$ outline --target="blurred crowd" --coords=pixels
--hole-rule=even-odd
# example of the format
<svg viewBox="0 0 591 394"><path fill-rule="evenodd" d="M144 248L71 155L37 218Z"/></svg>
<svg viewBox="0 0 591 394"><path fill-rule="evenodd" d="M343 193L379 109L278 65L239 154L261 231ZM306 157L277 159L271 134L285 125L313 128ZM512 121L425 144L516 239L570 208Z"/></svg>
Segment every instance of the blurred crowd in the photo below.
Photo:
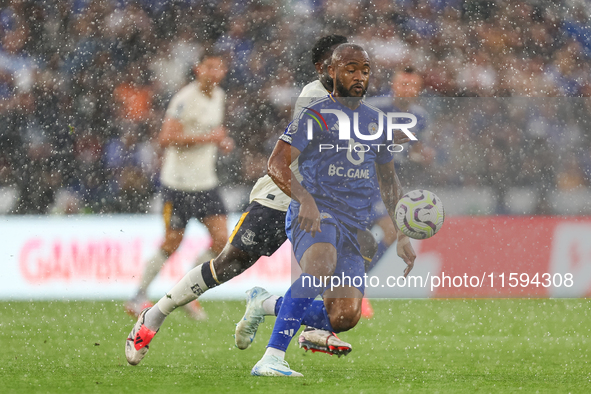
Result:
<svg viewBox="0 0 591 394"><path fill-rule="evenodd" d="M222 87L227 91L227 126L239 149L220 159L219 170L223 183L231 189L243 185L242 194L265 172L267 157L290 118L290 109L302 86L316 78L310 58L310 48L321 35L338 33L367 48L373 63L369 96L396 96L391 80L396 73L411 69L420 79L419 105L429 114L420 144L408 149L400 170L405 185L438 186L485 186L493 188L502 214L504 194L510 186L534 187L542 192L588 187L591 179L591 142L588 117L591 112L591 8L585 1L379 0L136 0L4 0L0 12L0 212L21 214L139 212L148 211L159 186L160 149L154 137L159 131L166 107L173 94L192 79L192 67L206 49L224 54L230 71ZM539 213L552 213L541 199ZM511 101L507 97L537 97ZM472 97L504 97L495 100Z"/></svg>

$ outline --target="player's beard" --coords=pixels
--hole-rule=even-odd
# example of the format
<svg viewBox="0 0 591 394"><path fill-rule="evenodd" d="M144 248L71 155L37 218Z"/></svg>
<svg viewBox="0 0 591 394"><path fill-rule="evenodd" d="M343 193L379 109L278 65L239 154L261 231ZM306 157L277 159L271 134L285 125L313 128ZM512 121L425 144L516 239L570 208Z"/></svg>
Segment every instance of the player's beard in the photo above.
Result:
<svg viewBox="0 0 591 394"><path fill-rule="evenodd" d="M347 97L360 99L364 96L365 96L367 89L367 87L363 87L363 84L360 85L364 88L363 89L360 96L352 95L353 85L348 89L344 86L344 84L340 81L338 77L334 79L335 86L335 90L341 98L342 97Z"/></svg>
<svg viewBox="0 0 591 394"><path fill-rule="evenodd" d="M367 89L363 88L361 96L355 96L351 95L351 91L353 87L353 85L348 90L344 85L338 78L334 78L335 88L335 92L337 92L339 97L339 101L343 104L351 109L355 109L360 103Z"/></svg>

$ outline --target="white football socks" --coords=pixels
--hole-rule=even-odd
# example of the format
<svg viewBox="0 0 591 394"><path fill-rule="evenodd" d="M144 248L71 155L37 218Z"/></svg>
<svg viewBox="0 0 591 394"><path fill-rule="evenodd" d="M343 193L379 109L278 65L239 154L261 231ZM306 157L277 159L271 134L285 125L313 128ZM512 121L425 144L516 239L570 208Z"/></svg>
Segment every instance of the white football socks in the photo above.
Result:
<svg viewBox="0 0 591 394"><path fill-rule="evenodd" d="M189 271L164 297L163 297L146 313L144 324L150 329L155 331L159 329L166 317L174 310L196 299L208 289L202 277L202 264Z"/></svg>
<svg viewBox="0 0 591 394"><path fill-rule="evenodd" d="M202 264L189 271L164 297L159 300L157 304L162 312L166 315L170 314L173 310L190 302L196 299L208 289L202 277Z"/></svg>
<svg viewBox="0 0 591 394"><path fill-rule="evenodd" d="M147 290L149 286L165 264L169 257L165 252L160 249L159 248L155 255L147 261L144 271L142 275L140 285L137 294L138 297L145 297Z"/></svg>
<svg viewBox="0 0 591 394"><path fill-rule="evenodd" d="M153 331L157 331L163 323L167 315L163 314L160 310L157 304L149 309L146 313L144 319L144 325L149 329Z"/></svg>

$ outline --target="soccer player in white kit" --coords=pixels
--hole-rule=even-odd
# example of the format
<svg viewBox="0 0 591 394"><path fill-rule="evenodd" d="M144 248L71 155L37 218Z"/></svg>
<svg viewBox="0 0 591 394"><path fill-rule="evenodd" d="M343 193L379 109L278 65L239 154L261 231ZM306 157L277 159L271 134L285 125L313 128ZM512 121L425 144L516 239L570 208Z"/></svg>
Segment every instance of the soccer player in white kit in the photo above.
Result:
<svg viewBox="0 0 591 394"><path fill-rule="evenodd" d="M202 258L207 261L219 254L222 250L227 238L227 212L219 193L216 165L218 151L225 153L232 150L234 143L223 126L225 107L225 92L218 86L227 73L227 68L221 56L206 54L200 63L195 66L196 80L184 87L172 98L167 110L158 141L164 149L163 164L160 176L162 186L165 238L157 252L147 261L136 296L125 304L127 312L137 317L144 308L152 305L146 295L147 289L168 259L179 247L189 220L195 217L206 226L212 238L211 247ZM185 308L190 316L197 320L206 317L197 303L190 303Z"/></svg>

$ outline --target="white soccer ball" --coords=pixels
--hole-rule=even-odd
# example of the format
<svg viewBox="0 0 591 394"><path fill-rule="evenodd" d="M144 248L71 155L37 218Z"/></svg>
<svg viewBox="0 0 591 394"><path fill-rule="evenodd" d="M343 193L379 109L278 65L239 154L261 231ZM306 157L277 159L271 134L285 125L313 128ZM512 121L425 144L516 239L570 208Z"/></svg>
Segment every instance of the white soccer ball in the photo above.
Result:
<svg viewBox="0 0 591 394"><path fill-rule="evenodd" d="M424 239L429 238L436 234L441 228L445 217L444 208L440 198L432 192L425 190L414 190L405 194L398 202L396 208L396 223L398 228L406 235L414 239Z"/></svg>

